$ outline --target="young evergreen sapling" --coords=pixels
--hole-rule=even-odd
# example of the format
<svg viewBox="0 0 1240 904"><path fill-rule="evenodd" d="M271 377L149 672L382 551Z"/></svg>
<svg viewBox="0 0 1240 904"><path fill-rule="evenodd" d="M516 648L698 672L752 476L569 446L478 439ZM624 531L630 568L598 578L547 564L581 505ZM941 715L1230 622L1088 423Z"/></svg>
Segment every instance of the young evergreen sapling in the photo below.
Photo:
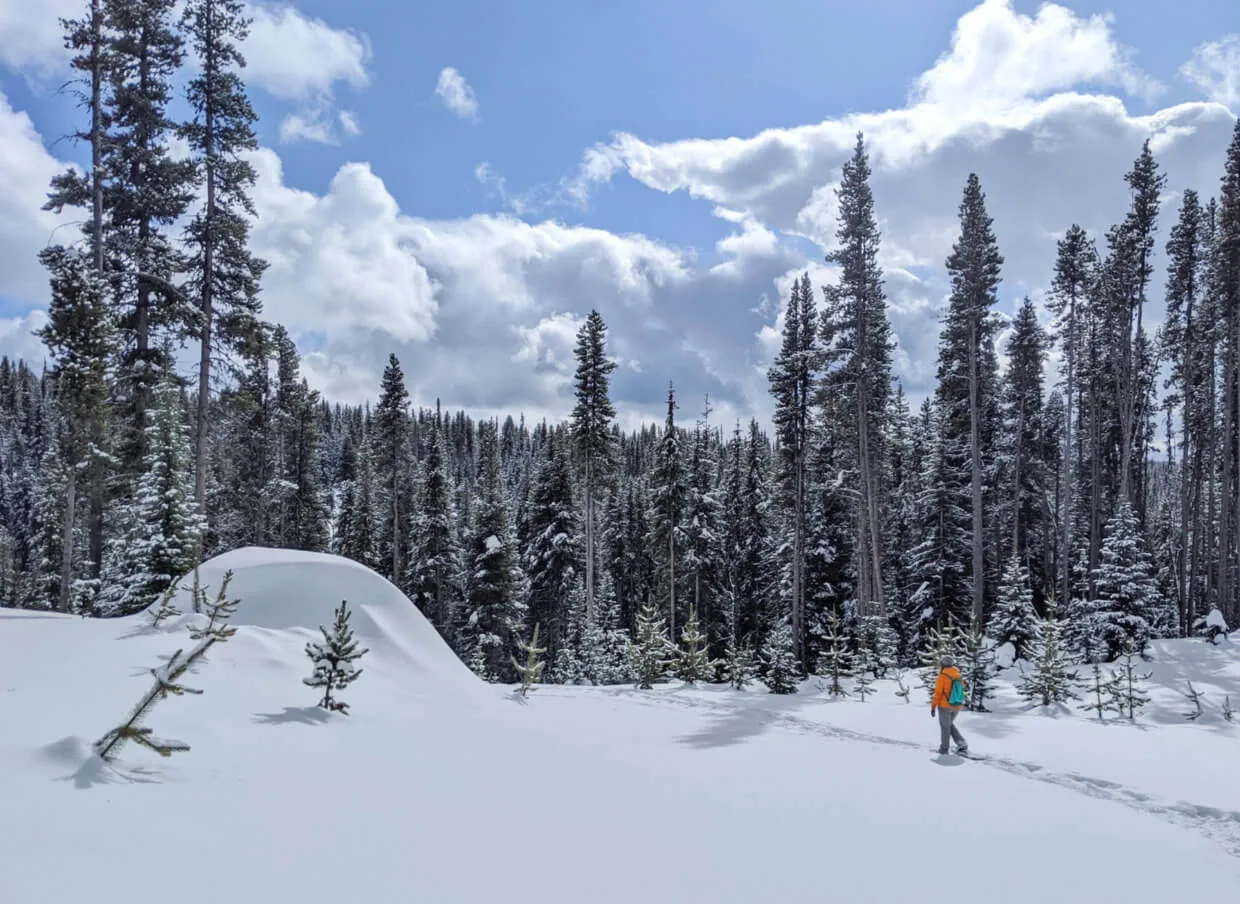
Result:
<svg viewBox="0 0 1240 904"><path fill-rule="evenodd" d="M734 637L729 643L726 651L725 668L725 676L728 683L734 690L743 690L754 681L757 671L757 661L751 648L747 645L740 645Z"/></svg>
<svg viewBox="0 0 1240 904"><path fill-rule="evenodd" d="M1151 700L1144 692L1142 683L1151 677L1152 673L1138 673L1135 662L1137 655L1137 649L1131 639L1125 639L1120 668L1114 671L1114 681L1112 692L1114 703L1121 716L1125 716L1130 721L1135 721L1135 714Z"/></svg>
<svg viewBox="0 0 1240 904"><path fill-rule="evenodd" d="M1115 710L1114 696L1115 692L1115 678L1103 679L1103 672L1100 662L1095 659L1092 665L1092 682L1088 689L1090 696L1085 702L1079 705L1079 709L1085 711L1092 711L1098 716L1099 720L1104 720L1107 713Z"/></svg>
<svg viewBox="0 0 1240 904"><path fill-rule="evenodd" d="M1068 668L1054 606L1052 601L1048 606L1047 616L1043 619L1031 648L1033 658L1032 671L1022 676L1019 689L1021 696L1036 705L1047 706L1064 703L1072 699L1080 699L1073 688L1077 677L1076 673Z"/></svg>
<svg viewBox="0 0 1240 904"><path fill-rule="evenodd" d="M189 746L180 742L158 740L151 730L141 724L155 704L170 695L201 694L201 690L189 688L179 683L181 679L197 661L201 660L209 648L216 643L225 642L233 636L235 629L222 627L223 621L233 614L237 605L235 601L228 605L217 605L213 610L211 624L207 630L192 632L192 637L198 641L188 655L183 655L183 649L178 649L165 665L151 670L156 681L134 708L125 722L108 732L94 744L95 752L106 762L111 762L126 741L133 741L166 758L174 752L189 751ZM223 600L227 585L227 578L219 596Z"/></svg>
<svg viewBox="0 0 1240 904"><path fill-rule="evenodd" d="M897 688L893 693L898 697L902 698L906 704L911 703L910 694L911 690L904 682L904 678L906 673L904 670L900 670L895 677Z"/></svg>
<svg viewBox="0 0 1240 904"><path fill-rule="evenodd" d="M992 679L997 671L995 663L995 651L989 638L985 636L975 619L972 619L969 631L965 634L960 665L963 679L968 690L967 708L972 711L987 712L985 701L993 695Z"/></svg>
<svg viewBox="0 0 1240 904"><path fill-rule="evenodd" d="M681 645L677 653L676 676L687 684L693 685L701 681L708 681L714 671L700 626L695 606L691 605L688 619L681 634Z"/></svg>
<svg viewBox="0 0 1240 904"><path fill-rule="evenodd" d="M328 710L348 715L349 705L333 697L333 692L345 688L360 676L363 671L352 664L366 653L368 649L359 649L349 622L351 615L347 601L342 601L335 613L335 621L330 632L324 627L319 626L324 639L322 643L307 642L306 653L315 666L312 676L302 680L307 686L324 688L324 695L318 706Z"/></svg>
<svg viewBox="0 0 1240 904"><path fill-rule="evenodd" d="M214 601L208 601L206 591L199 583L198 568L194 570L194 612L204 612L208 617L208 624L203 628L190 630L191 639L200 640L207 637L214 637L218 640L227 640L236 633L236 628L225 623L234 614L239 604L239 600L229 600L227 594L233 575L231 570L225 573L218 593Z"/></svg>
<svg viewBox="0 0 1240 904"><path fill-rule="evenodd" d="M520 682L516 692L523 698L527 697L529 691L540 678L546 663L542 658L547 649L538 645L540 625L535 623L532 638L527 642L518 638L517 643L518 648L525 656L524 662L520 662L514 657L512 661Z"/></svg>
<svg viewBox="0 0 1240 904"><path fill-rule="evenodd" d="M1234 711L1230 702L1230 695L1226 695L1224 701L1222 708L1222 714L1225 720L1230 723L1234 718Z"/></svg>
<svg viewBox="0 0 1240 904"><path fill-rule="evenodd" d="M172 601L179 586L174 584L165 590L161 597L159 605L151 611L151 627L156 628L165 620L182 614Z"/></svg>
<svg viewBox="0 0 1240 904"><path fill-rule="evenodd" d="M1187 691L1184 695L1194 707L1194 711L1184 714L1185 718L1191 721L1195 721L1202 716L1203 712L1200 693L1193 687L1191 681L1187 681Z"/></svg>
<svg viewBox="0 0 1240 904"><path fill-rule="evenodd" d="M845 639L842 634L840 618L834 612L828 620L828 626L825 638L826 645L819 656L816 671L820 676L827 678L829 682L825 689L831 696L847 696L841 680L852 675L852 657L846 646Z"/></svg>
<svg viewBox="0 0 1240 904"><path fill-rule="evenodd" d="M658 610L648 601L643 607L637 618L636 640L628 645L628 659L634 673L636 686L640 689L651 689L655 683L665 678L669 667L674 660L675 649L668 638L666 624Z"/></svg>
<svg viewBox="0 0 1240 904"><path fill-rule="evenodd" d="M796 694L799 669L794 651L790 627L785 619L771 632L764 647L763 653L764 677L770 693L775 694Z"/></svg>

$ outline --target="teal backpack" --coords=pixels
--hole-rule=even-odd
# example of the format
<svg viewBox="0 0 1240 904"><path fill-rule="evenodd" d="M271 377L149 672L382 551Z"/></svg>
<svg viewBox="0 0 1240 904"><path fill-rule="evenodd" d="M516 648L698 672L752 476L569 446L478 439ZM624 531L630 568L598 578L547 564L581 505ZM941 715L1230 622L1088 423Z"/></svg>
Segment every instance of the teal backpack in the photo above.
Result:
<svg viewBox="0 0 1240 904"><path fill-rule="evenodd" d="M966 697L963 682L958 676L957 678L952 679L952 685L950 693L948 697L948 704L952 706L961 706L966 702Z"/></svg>

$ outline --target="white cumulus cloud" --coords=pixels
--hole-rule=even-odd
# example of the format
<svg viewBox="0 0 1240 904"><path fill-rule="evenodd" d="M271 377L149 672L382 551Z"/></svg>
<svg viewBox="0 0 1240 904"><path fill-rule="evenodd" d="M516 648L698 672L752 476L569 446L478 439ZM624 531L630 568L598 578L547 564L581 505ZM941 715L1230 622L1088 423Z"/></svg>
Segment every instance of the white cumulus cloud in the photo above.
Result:
<svg viewBox="0 0 1240 904"><path fill-rule="evenodd" d="M1240 112L1240 34L1230 34L1218 40L1205 42L1195 48L1191 57L1180 69L1180 74L1203 92L1207 99L1231 108L1233 112Z"/></svg>
<svg viewBox="0 0 1240 904"><path fill-rule="evenodd" d="M478 103L472 88L461 74L454 67L446 67L439 72L435 93L448 109L460 117L476 121L478 117Z"/></svg>

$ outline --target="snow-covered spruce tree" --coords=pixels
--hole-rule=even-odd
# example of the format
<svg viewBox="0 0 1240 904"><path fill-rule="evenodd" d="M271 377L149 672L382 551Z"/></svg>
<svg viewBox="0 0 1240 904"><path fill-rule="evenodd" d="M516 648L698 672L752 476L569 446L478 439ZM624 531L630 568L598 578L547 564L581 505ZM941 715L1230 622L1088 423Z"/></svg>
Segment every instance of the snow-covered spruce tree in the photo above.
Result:
<svg viewBox="0 0 1240 904"><path fill-rule="evenodd" d="M1220 638L1226 639L1229 632L1228 626L1220 610L1215 606L1205 615L1198 618L1192 627L1194 635L1202 637L1213 645L1217 645Z"/></svg>
<svg viewBox="0 0 1240 904"><path fill-rule="evenodd" d="M1083 711L1093 712L1100 720L1104 720L1107 713L1117 711L1115 701L1116 689L1116 679L1113 674L1110 678L1105 677L1100 661L1096 660L1092 663L1092 672L1084 686L1086 697L1083 703L1079 704L1077 708Z"/></svg>
<svg viewBox="0 0 1240 904"><path fill-rule="evenodd" d="M302 680L309 687L324 688L324 693L318 707L348 715L349 705L333 697L333 692L345 688L360 676L363 671L352 664L358 660L369 650L359 648L349 621L352 614L346 601L342 601L335 613L335 620L330 633L325 627L320 626L323 642L307 642L306 653L314 664L314 671L311 677Z"/></svg>
<svg viewBox="0 0 1240 904"><path fill-rule="evenodd" d="M1138 651L1134 643L1130 640L1125 643L1121 653L1118 669L1113 670L1113 681L1111 688L1113 702L1120 715L1134 722L1136 713L1151 700L1144 692L1144 682L1153 677L1151 672L1140 673L1137 668Z"/></svg>
<svg viewBox="0 0 1240 904"><path fill-rule="evenodd" d="M675 667L675 675L687 684L709 681L715 672L714 664L709 657L695 607L690 605L689 616L681 633L681 644L678 649Z"/></svg>
<svg viewBox="0 0 1240 904"><path fill-rule="evenodd" d="M823 408L823 416L838 415L834 425L828 419L826 428L836 436L839 452L838 465L850 475L850 518L856 534L849 544L854 553L855 597L858 612L862 617L886 611L882 570L884 556L882 510L886 490L883 463L887 438L887 417L891 388L891 359L893 348L882 272L879 262L881 240L870 183L871 167L862 134L857 135L852 158L844 163L837 192L838 214L835 236L838 247L828 252L827 261L841 267L837 283L824 287L822 334L826 367L821 389L834 400Z"/></svg>
<svg viewBox="0 0 1240 904"><path fill-rule="evenodd" d="M60 522L56 531L61 559L55 563L57 579L54 598L59 611L70 611L77 564L76 532L79 520L79 476L89 468L97 468L104 437L109 368L115 344L115 327L106 297L106 286L86 253L54 245L40 252L40 261L50 273L51 291L47 323L38 333L56 362L49 375L54 382L56 402L56 442L63 487Z"/></svg>
<svg viewBox="0 0 1240 904"><path fill-rule="evenodd" d="M628 645L628 658L634 673L636 685L639 689L651 689L655 683L664 680L675 655L675 649L668 638L666 625L660 612L648 601L639 614L635 639Z"/></svg>
<svg viewBox="0 0 1240 904"><path fill-rule="evenodd" d="M186 96L194 115L180 128L181 135L188 142L204 201L186 230L191 277L188 292L197 310L192 333L199 342L198 402L195 423L195 499L200 510L205 510L207 477L210 461L208 441L213 361L241 349L259 328L259 281L267 265L252 255L248 247L250 221L255 211L250 196L257 176L248 154L258 147L253 125L256 119L240 73L246 63L239 49L247 37L249 24L241 0L190 0L181 19L198 61L197 74L189 82Z"/></svg>
<svg viewBox="0 0 1240 904"><path fill-rule="evenodd" d="M531 639L528 642L521 638L517 638L517 648L524 658L520 661L514 656L511 660L519 681L517 692L523 698L527 696L529 691L540 678L545 667L545 661L542 657L546 654L546 648L539 646L539 633L540 625L535 624Z"/></svg>
<svg viewBox="0 0 1240 904"><path fill-rule="evenodd" d="M1026 660L1038 630L1038 621L1028 570L1019 558L1010 557L1005 567L1003 577L1000 584L998 605L987 626L987 635L999 646L1010 643L1014 646L1016 660Z"/></svg>
<svg viewBox="0 0 1240 904"><path fill-rule="evenodd" d="M673 387L669 384L667 399L667 413L662 433L654 451L654 464L651 474L651 489L649 519L653 529L649 538L651 553L657 568L659 596L666 600L669 630L674 637L678 623L678 614L682 606L680 591L679 557L687 542L684 531L689 495L689 477L682 433L675 423L676 400Z"/></svg>
<svg viewBox="0 0 1240 904"><path fill-rule="evenodd" d="M735 690L743 690L756 679L758 668L758 663L751 647L744 645L740 645L734 639L729 641L724 662L725 676L728 684Z"/></svg>
<svg viewBox="0 0 1240 904"><path fill-rule="evenodd" d="M629 637L628 632L619 626L619 608L611 575L602 571L597 590L594 622L585 629L581 657L583 674L587 680L596 685L609 685L629 683L634 679L626 654Z"/></svg>
<svg viewBox="0 0 1240 904"><path fill-rule="evenodd" d="M817 675L828 680L827 691L831 696L847 696L842 681L853 675L853 657L849 650L841 626L841 622L838 614L832 614L828 621L828 626L824 648L820 653L815 671Z"/></svg>
<svg viewBox="0 0 1240 904"><path fill-rule="evenodd" d="M462 599L462 553L458 539L456 514L452 499L453 491L438 410L433 419L424 465L418 504L411 520L408 566L404 582L413 601L444 638L452 643L454 622Z"/></svg>
<svg viewBox="0 0 1240 904"><path fill-rule="evenodd" d="M557 648L552 664L550 679L554 684L578 685L591 683L585 669L584 654L586 610L587 606L584 584L579 582L570 590L567 605L566 625L562 641Z"/></svg>
<svg viewBox="0 0 1240 904"><path fill-rule="evenodd" d="M570 426L573 445L582 478L586 606L585 623L587 631L592 625L595 617L597 581L595 570L598 559L596 538L597 530L596 507L599 491L608 481L614 468L614 438L609 430L616 413L609 396L609 378L618 365L606 356L606 327L600 314L593 309L577 333L575 385L576 403L572 413Z"/></svg>
<svg viewBox="0 0 1240 904"><path fill-rule="evenodd" d="M782 619L769 634L762 652L762 676L771 694L792 694L797 692L799 679L801 675L794 649L790 626L786 619Z"/></svg>
<svg viewBox="0 0 1240 904"><path fill-rule="evenodd" d="M553 662L569 630L568 620L572 593L581 583L582 546L579 514L573 499L571 475L565 440L553 431L548 433L542 460L534 476L524 528L527 536L523 552L524 571L528 579L528 618L543 624L545 641Z"/></svg>
<svg viewBox="0 0 1240 904"><path fill-rule="evenodd" d="M1155 631L1154 624L1167 622L1168 603L1158 586L1152 561L1141 537L1136 515L1126 500L1121 500L1114 515L1107 523L1101 551L1101 560L1095 576L1096 590L1096 607L1102 624L1103 636L1108 648L1108 660L1115 659L1129 642L1138 654L1142 654Z"/></svg>
<svg viewBox="0 0 1240 904"><path fill-rule="evenodd" d="M137 480L149 473L150 406L159 406L157 385L172 366L172 341L190 331L196 316L190 298L173 285L185 259L169 228L187 212L194 197L194 162L173 151L177 125L169 109L174 97L173 85L185 59L185 35L176 25L177 0L143 0L140 4L107 0L103 4L103 33L107 59L102 96L102 134L97 169L103 174L102 199L104 218L104 268L117 290L108 294L115 305L121 348L114 394L120 411L119 467L124 479L122 493L134 492ZM147 604L163 590L162 585L148 595ZM190 477L188 498L193 500L193 483Z"/></svg>
<svg viewBox="0 0 1240 904"><path fill-rule="evenodd" d="M964 633L960 661L960 670L964 679L968 694L967 707L970 711L987 712L985 702L993 696L993 680L997 672L995 650L992 642L985 636L977 622L973 620L968 631Z"/></svg>
<svg viewBox="0 0 1240 904"><path fill-rule="evenodd" d="M986 473L995 448L998 413L998 365L993 342L1000 324L993 312L1003 264L978 176L969 174L959 209L960 234L946 262L952 288L940 341L936 401L939 411L944 469L937 475L942 484L937 492L950 496L950 517L956 520L963 501L968 500L969 521L957 520L952 529L965 528L967 547L961 549L954 538L951 546L943 548L941 568L956 571L971 594L973 616L984 621L985 580L987 572L987 506L994 502L994 488Z"/></svg>
<svg viewBox="0 0 1240 904"><path fill-rule="evenodd" d="M375 478L376 548L377 571L399 586L405 581L407 568L406 556L407 532L413 492L411 473L409 395L400 363L396 355L391 353L382 376L381 394L374 411L372 433L370 437ZM428 618L442 630L445 625L435 622L428 612Z"/></svg>
<svg viewBox="0 0 1240 904"><path fill-rule="evenodd" d="M790 609L794 646L800 661L806 661L805 575L811 442L812 397L817 375L817 315L813 288L807 272L793 285L785 314L781 349L768 373L769 386L775 402L774 422L777 439L777 485L785 515L786 542L781 549L781 560L787 576L786 595Z"/></svg>
<svg viewBox="0 0 1240 904"><path fill-rule="evenodd" d="M458 630L463 648L469 648L484 664L483 672L495 680L506 681L513 675L509 666L515 647L514 639L525 615L524 580L517 559L516 539L509 524L506 492L501 476L497 427L493 421L478 424L478 472L475 484L474 521L466 551L467 563L463 615Z"/></svg>
<svg viewBox="0 0 1240 904"><path fill-rule="evenodd" d="M1031 647L1031 671L1022 677L1019 687L1020 696L1037 705L1046 706L1065 703L1069 700L1079 698L1074 688L1077 677L1076 672L1068 668L1053 601L1048 607L1047 615L1040 624L1038 634Z"/></svg>
<svg viewBox="0 0 1240 904"><path fill-rule="evenodd" d="M897 664L899 639L888 618L881 615L862 616L858 621L856 641L858 654L861 658L856 665L857 671L865 671L875 678L883 678Z"/></svg>
<svg viewBox="0 0 1240 904"><path fill-rule="evenodd" d="M189 435L183 421L180 393L170 373L158 383L146 414L148 422L142 472L133 498L125 507L120 519L128 529L110 545L105 563L104 582L97 605L105 615L126 615L148 607L173 583L193 569L205 522L194 502Z"/></svg>
<svg viewBox="0 0 1240 904"><path fill-rule="evenodd" d="M376 517L374 501L374 486L373 457L369 443L363 442L358 445L356 474L345 486L344 496L338 516L335 535L336 553L371 568L376 568Z"/></svg>

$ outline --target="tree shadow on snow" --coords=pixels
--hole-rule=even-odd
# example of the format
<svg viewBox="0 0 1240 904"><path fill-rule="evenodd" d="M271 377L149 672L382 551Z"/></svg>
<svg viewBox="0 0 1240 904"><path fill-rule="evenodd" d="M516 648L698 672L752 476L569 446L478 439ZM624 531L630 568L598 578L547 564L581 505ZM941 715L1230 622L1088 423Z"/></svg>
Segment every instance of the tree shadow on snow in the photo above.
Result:
<svg viewBox="0 0 1240 904"><path fill-rule="evenodd" d="M158 775L156 771L141 767L136 767L123 770L106 762L96 754L93 753L72 773L56 780L72 782L77 789L85 790L97 785L114 784L152 784L158 782Z"/></svg>
<svg viewBox="0 0 1240 904"><path fill-rule="evenodd" d="M281 713L256 713L253 722L276 725L294 723L313 725L323 724L329 720L331 714L318 706L309 706L305 707L285 707Z"/></svg>
<svg viewBox="0 0 1240 904"><path fill-rule="evenodd" d="M700 749L716 748L741 743L758 735L793 711L817 702L816 698L806 695L773 695L754 698L747 695L737 699L739 705L729 706L725 711L708 713L708 723L696 731L679 739L681 744Z"/></svg>

